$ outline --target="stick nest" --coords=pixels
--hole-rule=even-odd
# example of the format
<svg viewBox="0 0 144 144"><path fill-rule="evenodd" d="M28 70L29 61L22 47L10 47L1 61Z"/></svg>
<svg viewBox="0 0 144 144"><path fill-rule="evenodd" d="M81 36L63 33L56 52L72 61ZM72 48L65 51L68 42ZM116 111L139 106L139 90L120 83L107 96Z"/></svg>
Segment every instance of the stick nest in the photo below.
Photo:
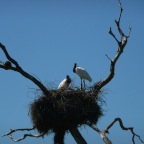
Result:
<svg viewBox="0 0 144 144"><path fill-rule="evenodd" d="M47 133L52 131L54 132L60 130L66 130L64 131L71 129L71 128L80 126L89 122L93 124L96 124L98 120L103 114L102 115L102 110L98 103L98 94L96 94L90 91L88 92L83 91L79 90L71 90L65 91L51 90L49 95L42 95L33 101L30 105L30 115L33 125L38 131L40 133L42 133L47 134Z"/></svg>

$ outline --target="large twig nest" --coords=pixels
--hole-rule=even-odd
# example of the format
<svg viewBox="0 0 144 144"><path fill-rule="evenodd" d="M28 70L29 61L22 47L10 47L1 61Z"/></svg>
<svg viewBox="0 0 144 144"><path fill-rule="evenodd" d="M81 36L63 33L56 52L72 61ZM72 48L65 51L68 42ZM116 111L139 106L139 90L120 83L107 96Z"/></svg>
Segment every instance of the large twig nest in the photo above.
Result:
<svg viewBox="0 0 144 144"><path fill-rule="evenodd" d="M38 98L31 103L30 106L30 114L33 125L40 133L47 133L50 131L65 130L65 131L74 127L77 127L82 125L89 121L90 123L95 124L97 123L98 119L102 116L102 112L101 108L98 104L98 100L97 97L98 97L95 93L82 91L80 90L72 90L61 92L63 91L52 90L49 95L43 95Z"/></svg>

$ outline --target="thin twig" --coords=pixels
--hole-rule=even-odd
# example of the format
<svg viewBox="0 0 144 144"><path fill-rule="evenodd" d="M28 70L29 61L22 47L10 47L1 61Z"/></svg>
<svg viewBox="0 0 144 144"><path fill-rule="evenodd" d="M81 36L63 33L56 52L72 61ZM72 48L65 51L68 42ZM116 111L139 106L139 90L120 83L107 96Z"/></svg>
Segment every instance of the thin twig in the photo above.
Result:
<svg viewBox="0 0 144 144"><path fill-rule="evenodd" d="M117 26L119 32L121 36L121 37L125 36L125 35L120 27L120 22L122 15L123 10L122 5L120 1L121 0L118 0L120 9L120 14L118 20L115 20L115 22Z"/></svg>
<svg viewBox="0 0 144 144"><path fill-rule="evenodd" d="M34 134L36 135L32 134L24 134L23 137L16 139L13 138L12 135L8 135L9 138L15 142L18 142L25 139L27 137L32 137L36 138L43 137L45 135L43 134Z"/></svg>
<svg viewBox="0 0 144 144"><path fill-rule="evenodd" d="M127 38L129 38L131 33L132 28L129 24L129 32Z"/></svg>
<svg viewBox="0 0 144 144"><path fill-rule="evenodd" d="M28 128L16 129L11 129L10 132L7 133L2 136L2 137L10 135L13 133L15 133L17 131L30 131L35 129L33 126L32 128Z"/></svg>
<svg viewBox="0 0 144 144"><path fill-rule="evenodd" d="M110 26L109 34L112 35L119 45L119 43L120 43L112 31L112 28Z"/></svg>
<svg viewBox="0 0 144 144"><path fill-rule="evenodd" d="M15 139L13 138L12 134L18 131L30 131L35 129L35 127L31 127L33 128L27 128L15 129L11 129L10 132L7 133L2 136L3 137L7 136L15 142L17 142L23 140L27 137L33 137L37 138L42 137L45 135L43 134L30 134L32 133L28 134L24 134L21 138Z"/></svg>
<svg viewBox="0 0 144 144"><path fill-rule="evenodd" d="M111 58L106 54L105 54L108 59L112 62Z"/></svg>

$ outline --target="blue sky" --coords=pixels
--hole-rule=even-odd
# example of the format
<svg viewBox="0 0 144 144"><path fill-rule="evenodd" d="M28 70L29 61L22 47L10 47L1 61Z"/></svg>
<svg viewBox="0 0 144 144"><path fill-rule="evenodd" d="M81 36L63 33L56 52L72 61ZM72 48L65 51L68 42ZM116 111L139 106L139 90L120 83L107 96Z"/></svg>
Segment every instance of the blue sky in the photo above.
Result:
<svg viewBox="0 0 144 144"><path fill-rule="evenodd" d="M72 72L73 65L76 61L79 66L85 67L87 69L93 80L92 84L87 83L87 85L92 85L93 83L106 77L109 72L110 61L106 58L105 54L112 58L113 58L117 49L117 45L114 39L108 34L109 28L111 26L114 33L119 37L114 21L119 15L119 8L117 0L98 0L41 0L0 0L0 16L1 20L0 25L0 42L5 45L8 51L13 58L17 60L24 70L36 76L47 86L53 84L56 88L60 81L64 79L67 74L69 74L75 85L80 85L80 81L77 75ZM144 73L143 61L144 45L143 37L144 29L144 21L143 17L144 9L144 0L125 0L127 1L121 0L124 9L121 21L121 26L125 33L128 33L128 27L130 23L132 28L132 32L126 47L116 66L116 73L114 79L104 88L106 93L105 98L107 105L103 107L105 114L99 121L97 125L100 129L104 129L115 117L121 117L125 126L134 127L135 132L139 134L143 138L144 129L143 125L144 117L143 113L144 105L144 93L143 89ZM32 82L26 79L19 74L12 71L5 71L1 68L0 73L0 89L1 93L0 110L1 119L0 120L0 136L12 129L17 128L31 127L32 125L28 113L28 105L34 100L35 96L33 89L38 88ZM124 143L131 143L131 133L122 131L117 123L110 131L109 137L113 143L119 144ZM83 127L79 129L89 144L94 144L96 143L103 144L103 142L98 134L88 127ZM42 139L27 138L25 141L18 142L21 144L29 143L42 144L52 143L53 135L51 134ZM0 143L14 144L9 138L5 137L0 139ZM75 143L70 134L66 135L65 143ZM6 60L2 51L0 51L0 60ZM19 137L24 133L18 133L14 135L17 139ZM136 141L138 144L140 143L137 139Z"/></svg>

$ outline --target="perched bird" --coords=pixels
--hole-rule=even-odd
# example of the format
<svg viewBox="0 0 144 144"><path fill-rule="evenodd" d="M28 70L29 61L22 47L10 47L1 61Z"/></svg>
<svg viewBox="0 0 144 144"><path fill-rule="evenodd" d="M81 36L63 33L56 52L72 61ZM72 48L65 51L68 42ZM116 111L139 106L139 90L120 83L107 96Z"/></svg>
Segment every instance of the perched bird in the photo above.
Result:
<svg viewBox="0 0 144 144"><path fill-rule="evenodd" d="M69 86L71 82L71 79L68 74L65 79L62 81L60 83L58 87L59 90L66 90Z"/></svg>
<svg viewBox="0 0 144 144"><path fill-rule="evenodd" d="M4 62L0 61L0 65L6 66L3 68L8 69L12 67L12 65L10 61L8 61Z"/></svg>
<svg viewBox="0 0 144 144"><path fill-rule="evenodd" d="M81 68L83 67L78 67L76 63L75 62L73 69L74 74L75 73L80 77L81 81L81 91L83 87L82 85L82 81L83 79L84 87L85 89L85 80L89 80L87 81L92 82L92 79L86 70L87 69Z"/></svg>
<svg viewBox="0 0 144 144"><path fill-rule="evenodd" d="M5 68L8 69L12 66L10 61L6 61L4 64Z"/></svg>

